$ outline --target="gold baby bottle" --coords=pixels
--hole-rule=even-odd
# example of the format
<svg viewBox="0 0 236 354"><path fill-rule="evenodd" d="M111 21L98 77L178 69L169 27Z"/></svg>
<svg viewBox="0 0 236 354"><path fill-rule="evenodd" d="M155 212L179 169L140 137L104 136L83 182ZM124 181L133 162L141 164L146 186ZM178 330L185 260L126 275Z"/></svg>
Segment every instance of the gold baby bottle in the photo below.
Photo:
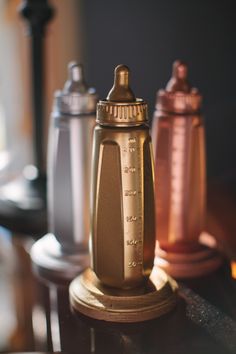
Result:
<svg viewBox="0 0 236 354"><path fill-rule="evenodd" d="M155 285L150 277L153 268L155 247L155 215L154 172L151 138L147 121L147 103L142 99L136 98L129 85L130 72L126 65L118 65L115 70L114 84L106 99L100 100L97 106L97 125L94 131L93 143L91 205L91 255L92 261L91 268L86 271L72 282L70 289L70 296L72 304L77 310L89 316L99 319L118 322L133 322L145 320L159 316L173 308L175 301L175 285L161 269L156 272Z"/></svg>

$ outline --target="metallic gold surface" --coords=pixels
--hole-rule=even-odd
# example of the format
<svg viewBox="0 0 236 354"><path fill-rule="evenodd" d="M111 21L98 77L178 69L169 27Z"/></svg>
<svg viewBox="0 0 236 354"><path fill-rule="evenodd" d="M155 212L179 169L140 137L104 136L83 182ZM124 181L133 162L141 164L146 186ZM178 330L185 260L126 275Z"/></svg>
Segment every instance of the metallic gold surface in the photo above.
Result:
<svg viewBox="0 0 236 354"><path fill-rule="evenodd" d="M108 94L107 99L108 101L119 102L131 102L135 101L135 96L131 89L129 85L129 68L124 65L120 65L116 67L114 74L114 84L112 88Z"/></svg>
<svg viewBox="0 0 236 354"><path fill-rule="evenodd" d="M93 268L98 277L104 284L122 288L138 286L143 280L149 276L153 265L155 241L153 169L153 163L151 151L151 140L148 127L124 128L104 128L97 126L94 133L94 143L92 181L92 242Z"/></svg>
<svg viewBox="0 0 236 354"><path fill-rule="evenodd" d="M123 65L120 65L116 67L114 75L114 84L108 95L106 100L102 100L98 102L97 109L97 122L102 125L115 126L136 126L141 125L147 121L147 104L141 99L135 97L132 91L129 86L129 70L127 66Z"/></svg>
<svg viewBox="0 0 236 354"><path fill-rule="evenodd" d="M146 121L146 105L140 100L143 110L138 116L133 110L137 102L129 86L129 69L124 65L116 67L114 85L108 96L107 100L100 101L97 108L97 121L101 124L94 129L92 172L91 207L92 213L91 248L92 260L92 267L74 280L70 287L70 301L74 308L86 315L99 319L118 322L131 322L142 321L156 317L171 310L176 303L176 288L166 274L156 269L155 284L149 279L153 267L155 243L154 171L151 140L148 126L144 124L140 125ZM125 106L131 116L123 116L119 110L120 104ZM104 111L100 110L103 104ZM117 113L115 117L115 108Z"/></svg>
<svg viewBox="0 0 236 354"><path fill-rule="evenodd" d="M101 320L115 322L139 322L148 320L159 317L170 311L175 307L177 299L176 295L177 287L176 282L172 279L161 269L155 268L152 273L150 279L144 287L137 288L130 290L123 290L111 288L102 285L93 271L89 269L71 283L70 288L70 300L73 307L78 311L88 316Z"/></svg>
<svg viewBox="0 0 236 354"><path fill-rule="evenodd" d="M178 61L173 64L173 72L171 80L167 83L167 88L158 92L157 109L154 114L152 133L155 159L156 217L157 222L156 233L158 243L155 264L162 267L175 277L187 277L196 276L211 271L219 266L219 258L199 242L199 236L204 229L205 217L206 180L205 144L204 127L201 115L199 114L201 97L196 89L192 89L187 80L187 66L182 62Z"/></svg>
<svg viewBox="0 0 236 354"><path fill-rule="evenodd" d="M114 73L114 84L108 95L106 100L99 102L97 108L97 120L101 126L97 126L94 133L94 140L92 184L92 262L94 271L102 283L111 286L121 288L130 288L140 285L149 277L153 265L155 242L154 188L154 171L151 142L147 125L135 126L146 121L146 104L141 100L137 101L129 85L129 68L124 65L118 65ZM104 128L104 120L112 126ZM138 106L143 108L138 112L133 110ZM101 114L101 106L108 115ZM122 115L127 111L128 115Z"/></svg>

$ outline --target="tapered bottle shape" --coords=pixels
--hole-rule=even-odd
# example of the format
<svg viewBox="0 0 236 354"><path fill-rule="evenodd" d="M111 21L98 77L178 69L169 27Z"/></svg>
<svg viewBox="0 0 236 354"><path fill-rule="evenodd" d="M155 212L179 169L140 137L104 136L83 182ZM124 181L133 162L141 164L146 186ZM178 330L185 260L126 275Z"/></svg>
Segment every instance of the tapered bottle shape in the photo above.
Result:
<svg viewBox="0 0 236 354"><path fill-rule="evenodd" d="M158 92L157 104L157 109L154 114L152 133L154 144L156 183L156 231L157 239L161 248L168 251L177 252L186 252L200 248L199 239L200 234L203 230L205 218L205 192L206 186L205 177L205 146L204 127L201 115L199 113L201 97L195 88L193 90L187 80L187 65L178 61L173 65L173 75L167 86L166 90L162 90Z"/></svg>
<svg viewBox="0 0 236 354"><path fill-rule="evenodd" d="M154 188L154 175L151 140L149 129L145 123L147 118L145 101L135 98L129 86L129 69L123 65L117 67L115 73L115 83L106 100L100 101L98 105L97 120L100 125L95 128L94 137L94 143L92 177L92 251L93 269L101 282L106 285L121 288L131 288L143 284L150 274L153 265L155 241Z"/></svg>
<svg viewBox="0 0 236 354"><path fill-rule="evenodd" d="M54 234L60 245L63 252L67 253L88 252L88 241L90 233L90 203L89 199L90 189L92 147L92 138L96 117L95 113L97 98L95 91L88 88L84 80L82 66L74 62L69 64L68 71L69 76L62 92L57 93L55 99L55 106L52 115L49 138L48 161L48 201L49 223L49 231Z"/></svg>

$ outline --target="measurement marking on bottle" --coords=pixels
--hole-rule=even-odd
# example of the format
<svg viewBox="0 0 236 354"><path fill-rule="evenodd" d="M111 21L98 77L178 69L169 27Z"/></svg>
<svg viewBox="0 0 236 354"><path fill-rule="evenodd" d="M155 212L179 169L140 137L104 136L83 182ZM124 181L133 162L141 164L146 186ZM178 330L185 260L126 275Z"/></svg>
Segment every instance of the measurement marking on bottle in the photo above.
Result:
<svg viewBox="0 0 236 354"><path fill-rule="evenodd" d="M136 190L125 190L125 196L136 196L137 192Z"/></svg>
<svg viewBox="0 0 236 354"><path fill-rule="evenodd" d="M135 145L134 146L132 145L128 147L123 147L122 151L124 152L122 153L128 153L126 152L133 153L137 150L137 149Z"/></svg>
<svg viewBox="0 0 236 354"><path fill-rule="evenodd" d="M137 140L136 137L131 137L128 139L129 143L136 143Z"/></svg>
<svg viewBox="0 0 236 354"><path fill-rule="evenodd" d="M128 263L128 267L130 268L134 268L139 265L141 265L141 267L143 263L144 262L140 261L135 262L137 261L131 261Z"/></svg>
<svg viewBox="0 0 236 354"><path fill-rule="evenodd" d="M127 222L133 222L137 221L137 216L127 216L126 219Z"/></svg>
<svg viewBox="0 0 236 354"><path fill-rule="evenodd" d="M137 136L129 135L124 141L121 150L123 152L122 159L122 167L123 207L125 240L124 244L125 260L124 264L126 276L131 278L134 277L142 277L143 255L143 227L142 223L143 219L143 187L142 183L143 173L143 157L142 148L143 150L142 140Z"/></svg>
<svg viewBox="0 0 236 354"><path fill-rule="evenodd" d="M134 167L129 166L125 166L123 170L125 174L126 173L135 173L136 172L136 168Z"/></svg>
<svg viewBox="0 0 236 354"><path fill-rule="evenodd" d="M131 246L135 246L139 244L142 244L142 240L136 239L130 239L132 240L127 240L126 243L129 247L129 244Z"/></svg>
<svg viewBox="0 0 236 354"><path fill-rule="evenodd" d="M181 216L183 212L183 201L182 194L184 186L185 160L186 136L186 131L185 120L181 123L179 120L173 123L173 129L172 151L172 155L171 164L172 164L171 171L171 206L170 213L171 217L170 222L170 230L174 232L176 239L181 239L183 234L183 229L182 220Z"/></svg>

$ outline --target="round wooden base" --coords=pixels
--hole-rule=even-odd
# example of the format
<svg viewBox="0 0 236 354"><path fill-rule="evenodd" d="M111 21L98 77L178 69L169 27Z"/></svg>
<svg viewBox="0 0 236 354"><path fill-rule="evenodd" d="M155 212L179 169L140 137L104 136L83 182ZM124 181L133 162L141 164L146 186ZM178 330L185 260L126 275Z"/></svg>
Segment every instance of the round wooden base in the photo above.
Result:
<svg viewBox="0 0 236 354"><path fill-rule="evenodd" d="M72 255L67 255L62 253L60 245L53 234L47 234L37 241L33 246L31 250L31 258L33 263L33 267L36 274L44 280L52 282L60 282L64 281L71 282L75 277L86 269L89 265L90 261L88 252L83 252Z"/></svg>
<svg viewBox="0 0 236 354"><path fill-rule="evenodd" d="M88 269L81 275L74 279L70 286L70 301L75 310L87 316L100 320L115 322L139 322L149 320L160 316L168 312L173 309L176 303L177 299L176 293L177 289L177 285L175 281L168 276L163 270L155 268L152 273L146 285L142 287L129 290L125 290L112 288L102 285L92 270Z"/></svg>
<svg viewBox="0 0 236 354"><path fill-rule="evenodd" d="M222 263L222 258L220 254L214 249L207 247L203 247L200 251L185 253L173 253L167 252L157 247L156 250L156 255L154 265L159 268L159 267L166 271L169 275L177 279L191 278L203 276L208 274L216 270Z"/></svg>

